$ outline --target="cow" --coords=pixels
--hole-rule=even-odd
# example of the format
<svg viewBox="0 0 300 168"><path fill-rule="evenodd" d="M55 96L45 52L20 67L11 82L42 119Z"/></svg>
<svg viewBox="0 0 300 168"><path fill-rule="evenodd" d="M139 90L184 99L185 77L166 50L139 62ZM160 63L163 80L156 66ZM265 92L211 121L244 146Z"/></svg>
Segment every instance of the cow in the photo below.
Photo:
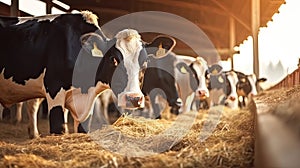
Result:
<svg viewBox="0 0 300 168"><path fill-rule="evenodd" d="M189 111L191 108L192 102L195 98L198 99L209 96L208 90L205 83L205 73L207 69L207 63L202 57L196 58L188 56L179 56L170 51L173 47L175 41L168 39L168 41L164 40L159 40L161 44L154 41L164 36L160 36L152 41L152 45L148 45L147 52L149 55L148 66L145 71L142 86L143 93L148 96L149 101L146 101L146 107L137 111L139 112L134 111L133 113L143 115L141 116L158 119L161 118L161 111L167 105L171 106L171 113L177 115L185 111ZM111 112L107 109L107 103L114 98L107 96L106 99L102 99L103 106L105 109L100 110L107 119L106 120L110 120L109 113L115 113L115 110ZM169 52L163 51L162 46L169 49Z"/></svg>
<svg viewBox="0 0 300 168"><path fill-rule="evenodd" d="M147 96L147 100L145 103L147 107L130 111L126 111L134 115L142 116L148 118L160 118L160 108L155 101L157 96L163 96L167 103L171 108L171 113L178 114L178 110L181 106L182 102L178 95L176 82L175 81L174 66L176 58L174 54L170 54L176 43L175 39L169 36L165 35L159 35L153 39L151 43L147 43L145 44L148 56L148 63L147 67L144 72L143 79L140 80L143 94ZM108 105L115 99L111 93L112 92L104 92L100 97L99 102L100 106L99 113L103 114L108 122L110 119L109 114L120 110L119 114L123 113L123 109L116 110L115 108L113 112L108 111Z"/></svg>
<svg viewBox="0 0 300 168"><path fill-rule="evenodd" d="M90 11L83 11L78 14L49 15L38 17L0 17L0 34L1 38L0 47L0 93L0 102L4 107L8 107L15 103L36 98L45 98L48 104L50 131L51 134L61 134L66 132L63 111L68 108L74 120L74 127L78 128L79 123L87 119L91 114L95 100L103 91L111 87L118 100L118 106L125 108L140 108L144 106L144 96L139 86L139 72L147 62L147 55L140 36L136 30L130 29L125 29L117 33L115 37L110 39L105 36L98 24L98 17Z"/></svg>
<svg viewBox="0 0 300 168"><path fill-rule="evenodd" d="M209 106L222 105L224 105L233 109L237 109L238 107L238 96L236 91L236 87L238 80L237 74L233 71L222 71L222 67L217 64L213 64L215 65L211 65L206 73L207 84L210 93L210 97L205 101L209 101Z"/></svg>
<svg viewBox="0 0 300 168"><path fill-rule="evenodd" d="M183 104L179 111L180 113L190 111L191 109L199 111L200 106L193 106L194 102L197 101L202 100L208 97L209 97L209 92L207 87L206 84L205 74L208 68L207 63L203 58L198 56L199 57L193 58L195 57L177 55L176 57L175 72L175 79L177 84L179 95L179 96L182 100Z"/></svg>
<svg viewBox="0 0 300 168"><path fill-rule="evenodd" d="M268 80L265 78L259 78L258 80L255 74L245 75L245 74L241 72L235 71L238 77L238 80L236 88L237 88L237 93L239 97L238 102L239 107L241 108L246 107L247 103L245 102L250 99L254 96L258 94L257 90L256 86L257 87L260 82L264 82Z"/></svg>
<svg viewBox="0 0 300 168"><path fill-rule="evenodd" d="M155 118L161 118L161 110L159 106L155 101L157 96L161 96L166 99L168 104L171 108L171 113L178 115L179 113L179 109L182 105L182 101L178 94L177 85L175 79L175 70L176 58L175 54L171 52L176 44L176 40L171 37L165 39L165 35L160 35L153 39L151 44L147 44L147 52L149 55L148 66L145 70L143 83L142 86L142 91L144 94L149 96L150 103L152 107L153 113L151 116ZM166 53L166 48L168 50Z"/></svg>

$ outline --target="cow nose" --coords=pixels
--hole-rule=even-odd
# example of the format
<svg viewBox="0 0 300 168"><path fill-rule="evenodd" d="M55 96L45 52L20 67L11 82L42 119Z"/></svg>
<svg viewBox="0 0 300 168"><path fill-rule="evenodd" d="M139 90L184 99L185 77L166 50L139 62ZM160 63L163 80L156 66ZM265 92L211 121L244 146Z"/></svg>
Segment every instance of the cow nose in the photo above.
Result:
<svg viewBox="0 0 300 168"><path fill-rule="evenodd" d="M206 99L204 98L208 97L208 92L204 90L198 90L197 94L199 95L197 96L201 98L199 99Z"/></svg>
<svg viewBox="0 0 300 168"><path fill-rule="evenodd" d="M140 108L143 107L143 96L127 95L126 96L126 107Z"/></svg>
<svg viewBox="0 0 300 168"><path fill-rule="evenodd" d="M234 101L236 100L236 97L232 96L229 96L229 100Z"/></svg>

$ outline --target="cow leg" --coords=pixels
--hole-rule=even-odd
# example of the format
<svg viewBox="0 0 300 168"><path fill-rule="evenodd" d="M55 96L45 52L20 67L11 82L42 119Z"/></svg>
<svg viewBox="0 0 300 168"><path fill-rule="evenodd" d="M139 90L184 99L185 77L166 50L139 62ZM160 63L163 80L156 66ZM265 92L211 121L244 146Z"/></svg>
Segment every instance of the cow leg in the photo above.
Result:
<svg viewBox="0 0 300 168"><path fill-rule="evenodd" d="M0 103L0 120L3 120L3 112L4 108Z"/></svg>
<svg viewBox="0 0 300 168"><path fill-rule="evenodd" d="M28 130L29 138L35 138L39 137L39 133L37 125L37 116L38 110L40 105L43 100L43 98L35 98L37 99L32 99L27 101L27 105L26 107L29 120Z"/></svg>
<svg viewBox="0 0 300 168"><path fill-rule="evenodd" d="M78 127L78 133L88 133L90 130L92 118L92 115L89 115L89 116L85 121L80 123Z"/></svg>
<svg viewBox="0 0 300 168"><path fill-rule="evenodd" d="M74 133L78 133L78 129L80 122L79 121L74 119L74 121L73 128L74 126L73 130L74 128Z"/></svg>
<svg viewBox="0 0 300 168"><path fill-rule="evenodd" d="M153 111L153 115L152 116L156 119L161 119L161 116L159 107L158 103L157 105L155 101L157 94L151 94L150 92L150 100L152 107Z"/></svg>
<svg viewBox="0 0 300 168"><path fill-rule="evenodd" d="M23 102L20 102L16 104L16 117L14 123L17 124L21 122L22 118L22 112Z"/></svg>
<svg viewBox="0 0 300 168"><path fill-rule="evenodd" d="M69 134L68 123L68 118L69 110L65 108L63 111L64 113L64 121L63 128L65 131L64 132L65 134Z"/></svg>
<svg viewBox="0 0 300 168"><path fill-rule="evenodd" d="M56 94L56 95L54 98L50 97L50 94L46 94L47 101L49 114L49 121L50 133L53 134L62 134L66 132L64 114L65 107L66 91L62 89Z"/></svg>
<svg viewBox="0 0 300 168"><path fill-rule="evenodd" d="M53 134L61 134L65 133L65 129L64 127L65 123L64 119L64 115L63 111L64 111L62 106L54 106L49 112L49 117L50 133Z"/></svg>

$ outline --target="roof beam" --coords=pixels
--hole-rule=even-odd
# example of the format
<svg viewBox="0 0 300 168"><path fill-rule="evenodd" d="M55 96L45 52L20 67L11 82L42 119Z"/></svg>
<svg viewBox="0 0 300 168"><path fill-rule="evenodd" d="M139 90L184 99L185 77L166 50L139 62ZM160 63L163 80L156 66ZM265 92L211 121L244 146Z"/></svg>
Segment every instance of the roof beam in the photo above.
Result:
<svg viewBox="0 0 300 168"><path fill-rule="evenodd" d="M251 32L251 27L240 18L230 11L227 7L217 0L211 0L212 2L216 4L216 5L222 9L232 17L236 20L242 25L249 31Z"/></svg>
<svg viewBox="0 0 300 168"><path fill-rule="evenodd" d="M225 33L223 28L218 27L214 26L207 25L205 24L201 24L197 23L197 26L202 29L204 29L204 31L207 30L208 31L212 31L216 33L221 34Z"/></svg>
<svg viewBox="0 0 300 168"><path fill-rule="evenodd" d="M99 7L83 6L74 6L74 5L70 7L73 9L88 9L94 12L100 12L100 14L106 13L113 14L119 16L125 15L130 13L129 11L125 10L116 9L112 8Z"/></svg>
<svg viewBox="0 0 300 168"><path fill-rule="evenodd" d="M193 3L182 1L173 1L170 3L169 1L159 0L139 0L142 2L156 3L158 4L176 7L179 9L186 8L188 9L202 11L214 13L221 15L226 15L228 14L224 14L224 11L217 8L214 8L209 6Z"/></svg>

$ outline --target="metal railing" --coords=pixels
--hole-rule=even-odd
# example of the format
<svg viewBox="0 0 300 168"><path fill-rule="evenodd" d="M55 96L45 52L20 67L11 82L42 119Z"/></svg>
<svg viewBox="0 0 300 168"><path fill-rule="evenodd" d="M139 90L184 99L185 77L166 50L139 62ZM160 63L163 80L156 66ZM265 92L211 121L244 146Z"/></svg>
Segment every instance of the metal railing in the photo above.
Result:
<svg viewBox="0 0 300 168"><path fill-rule="evenodd" d="M286 88L291 87L297 85L299 85L300 83L300 67L297 69L292 73L288 75L281 81L277 84L270 88L271 89L277 89L285 87Z"/></svg>

